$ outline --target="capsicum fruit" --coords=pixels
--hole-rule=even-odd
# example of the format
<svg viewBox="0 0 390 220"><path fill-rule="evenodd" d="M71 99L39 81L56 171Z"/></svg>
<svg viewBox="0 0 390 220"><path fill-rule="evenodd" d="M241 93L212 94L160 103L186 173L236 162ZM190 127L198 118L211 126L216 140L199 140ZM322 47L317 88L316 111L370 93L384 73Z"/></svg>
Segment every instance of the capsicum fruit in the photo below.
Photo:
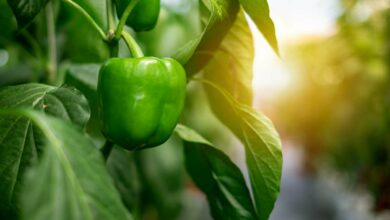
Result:
<svg viewBox="0 0 390 220"><path fill-rule="evenodd" d="M99 112L102 123L102 133L111 141L129 150L137 150L159 145L166 141L172 133L179 119L181 113L184 107L185 98L186 76L185 71L181 65L176 60L169 58L162 59L151 57L142 57L138 58L111 58L100 68L98 84Z"/></svg>
<svg viewBox="0 0 390 220"><path fill-rule="evenodd" d="M135 7L131 12L127 20L126 19L126 24L133 28L136 32L142 31L146 31L150 30L154 28L157 22L159 16L160 8L160 0L139 0ZM119 18L121 17L126 8L132 0L115 0L116 10L117 8L117 14Z"/></svg>

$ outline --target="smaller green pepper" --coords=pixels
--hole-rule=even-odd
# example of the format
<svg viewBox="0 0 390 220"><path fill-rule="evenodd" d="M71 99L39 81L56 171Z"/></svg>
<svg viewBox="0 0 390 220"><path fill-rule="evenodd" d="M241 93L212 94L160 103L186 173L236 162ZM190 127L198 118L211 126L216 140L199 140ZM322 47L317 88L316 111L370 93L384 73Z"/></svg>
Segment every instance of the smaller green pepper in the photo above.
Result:
<svg viewBox="0 0 390 220"><path fill-rule="evenodd" d="M157 22L159 16L160 8L160 0L139 0L135 7L131 12L127 20L126 19L126 24L133 28L137 32L150 30L154 28ZM124 12L126 8L132 0L115 0L117 12L118 17L120 18Z"/></svg>
<svg viewBox="0 0 390 220"><path fill-rule="evenodd" d="M98 86L99 110L102 123L102 130L105 136L113 142L129 150L136 150L156 146L165 142L171 135L179 119L181 113L184 107L186 82L186 76L185 71L179 62L170 58L161 59L152 57L140 57L138 58L114 58L110 59L101 67L99 75Z"/></svg>

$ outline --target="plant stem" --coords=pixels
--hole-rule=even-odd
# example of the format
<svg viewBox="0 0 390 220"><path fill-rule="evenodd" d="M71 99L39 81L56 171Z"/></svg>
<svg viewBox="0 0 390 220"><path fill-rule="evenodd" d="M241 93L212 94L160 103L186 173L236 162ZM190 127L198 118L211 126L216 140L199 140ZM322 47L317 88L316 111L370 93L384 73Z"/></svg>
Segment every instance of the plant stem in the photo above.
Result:
<svg viewBox="0 0 390 220"><path fill-rule="evenodd" d="M101 152L103 156L105 161L107 161L108 158L114 145L114 143L108 140L107 140L101 150Z"/></svg>
<svg viewBox="0 0 390 220"><path fill-rule="evenodd" d="M106 36L103 30L102 29L96 22L89 14L87 11L86 11L79 5L73 1L71 0L64 0L65 3L67 3L82 14L95 29L96 29L103 40L106 40Z"/></svg>
<svg viewBox="0 0 390 220"><path fill-rule="evenodd" d="M121 35L124 40L126 43L130 51L133 56L133 57L140 58L138 57L143 57L144 55L140 47L135 40L128 32L124 31L122 31Z"/></svg>
<svg viewBox="0 0 390 220"><path fill-rule="evenodd" d="M114 10L112 9L114 9L112 0L108 0L106 1L107 15L107 19L108 31L110 32L114 32L115 24Z"/></svg>
<svg viewBox="0 0 390 220"><path fill-rule="evenodd" d="M108 45L110 52L110 58L114 57L118 57L119 49L119 42L115 40L113 40L109 42Z"/></svg>
<svg viewBox="0 0 390 220"><path fill-rule="evenodd" d="M46 22L47 26L48 48L48 53L47 74L47 80L49 84L53 84L55 82L57 69L57 51L56 40L55 25L54 12L53 3L49 1L47 4L46 9Z"/></svg>
<svg viewBox="0 0 390 220"><path fill-rule="evenodd" d="M132 0L128 5L122 15L119 22L117 27L116 30L115 35L115 39L119 40L120 38L124 27L129 15L139 1L140 0Z"/></svg>

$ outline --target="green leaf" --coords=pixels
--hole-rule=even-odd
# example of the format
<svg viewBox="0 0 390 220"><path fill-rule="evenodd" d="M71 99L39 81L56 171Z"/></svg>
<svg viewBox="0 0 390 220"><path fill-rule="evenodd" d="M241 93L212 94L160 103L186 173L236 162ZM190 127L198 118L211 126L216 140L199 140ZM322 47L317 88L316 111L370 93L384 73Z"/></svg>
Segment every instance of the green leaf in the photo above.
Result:
<svg viewBox="0 0 390 220"><path fill-rule="evenodd" d="M207 196L211 210L214 219L258 219L251 198L250 194L242 174L238 167L221 151L217 149L210 143L193 130L182 125L178 125L175 130L183 140L185 148L186 164L187 169L193 180L196 184Z"/></svg>
<svg viewBox="0 0 390 220"><path fill-rule="evenodd" d="M102 0L71 0L73 1L82 7L96 22L103 30L107 30L107 15L106 8L107 10L106 3L108 1ZM75 11L73 7L68 9L71 10L78 14L81 13L76 11ZM63 4L66 5L69 7L71 7L67 4ZM82 19L86 19L83 16Z"/></svg>
<svg viewBox="0 0 390 220"><path fill-rule="evenodd" d="M11 8L17 20L18 26L19 28L23 28L31 22L33 21L33 20L36 16L45 6L48 1L49 0L7 0L7 1Z"/></svg>
<svg viewBox="0 0 390 220"><path fill-rule="evenodd" d="M252 104L252 83L254 52L252 35L242 9L238 15L229 32L225 37L219 47L216 51L214 56L204 70L204 77L208 80L213 82L229 91L234 97L242 103L248 104ZM213 99L214 96L210 96L211 100L210 104L213 105L214 109L219 115L224 113L226 108L227 103L223 104L217 99ZM213 90L207 90L208 94L216 91Z"/></svg>
<svg viewBox="0 0 390 220"><path fill-rule="evenodd" d="M98 77L101 64L71 64L67 70L65 74L64 83L74 87L81 91L86 97L88 99L91 110L91 116L86 127L86 131L93 139L97 145L101 145L104 143L105 139L101 132L100 127L100 120L98 116L98 108L97 85Z"/></svg>
<svg viewBox="0 0 390 220"><path fill-rule="evenodd" d="M85 94L95 93L97 90L97 84L99 72L101 65L102 64L96 64L93 63L89 64L74 64L70 65L66 73L65 78L65 82L70 82L73 84L78 85L77 87L80 91L85 92Z"/></svg>
<svg viewBox="0 0 390 220"><path fill-rule="evenodd" d="M79 90L85 95L89 102L92 110L92 115L97 114L97 83L101 64L71 64L65 74L64 83L67 85L71 85Z"/></svg>
<svg viewBox="0 0 390 220"><path fill-rule="evenodd" d="M203 82L210 88L219 92L214 94L213 100L224 100L229 105L224 105L226 113L218 116L221 120L240 140L245 145L246 159L252 188L256 204L256 208L261 220L265 220L269 218L280 191L280 185L282 165L282 161L281 140L271 121L267 117L248 106L237 101L232 95L216 84L209 81L203 80ZM216 108L211 105L213 110Z"/></svg>
<svg viewBox="0 0 390 220"><path fill-rule="evenodd" d="M15 203L16 197L20 190L21 182L21 177L27 167L32 161L36 161L42 149L42 135L31 123L31 121L21 117L11 116L2 116L0 119L0 156L1 160L0 165L0 215L12 215L12 212L16 210ZM72 122L79 127L84 126L89 118L89 108L87 100L77 90L63 87L59 88L41 84L27 84L16 86L4 87L0 89L0 109L27 108L31 108Z"/></svg>
<svg viewBox="0 0 390 220"><path fill-rule="evenodd" d="M253 20L257 27L271 46L275 52L275 53L279 55L279 51L277 39L275 32L275 29L274 24L270 16L269 8L267 0L239 0L245 11L250 17Z"/></svg>
<svg viewBox="0 0 390 220"><path fill-rule="evenodd" d="M63 18L58 19L64 23L63 30L65 35L63 49L63 55L65 58L77 63L96 63L103 62L109 58L109 49L106 43L101 38L99 34L81 13L69 5L61 1L61 14ZM78 4L85 9L103 30L107 30L106 17L106 0L73 0Z"/></svg>
<svg viewBox="0 0 390 220"><path fill-rule="evenodd" d="M126 207L130 210L134 210L135 214L138 205L137 203L140 196L142 186L138 175L135 162L134 155L120 147L114 147L111 152L106 165L110 175L114 181L116 188L120 194L123 202Z"/></svg>
<svg viewBox="0 0 390 220"><path fill-rule="evenodd" d="M90 111L88 103L84 96L74 88L60 87L55 87L43 84L32 83L20 85L0 88L0 105L2 109L26 107L43 111L48 114L62 118L66 120L71 121L81 127L85 125L89 118L89 113Z"/></svg>
<svg viewBox="0 0 390 220"><path fill-rule="evenodd" d="M188 75L191 76L200 71L209 61L213 57L214 51L218 48L221 41L228 32L233 24L239 9L239 3L235 0L212 0L213 4L209 7L202 1L200 1L201 15L201 21L207 20L206 24L201 34L181 48L174 57L176 59L184 66Z"/></svg>
<svg viewBox="0 0 390 220"><path fill-rule="evenodd" d="M142 45L145 56L168 57L172 57L176 51L185 45L200 33L200 29L199 24L196 20L198 13L196 10L191 10L180 12L174 11L166 6L162 5L159 18L157 24L153 30L145 32L137 32L137 41ZM188 2L185 7L198 8L197 3L193 2L193 3Z"/></svg>
<svg viewBox="0 0 390 220"><path fill-rule="evenodd" d="M135 157L141 180L144 187L144 192L147 198L150 198L151 202L157 210L159 215L159 219L177 219L181 211L184 197L185 178L184 159L179 141L171 137L166 143L158 147L142 151L135 152Z"/></svg>
<svg viewBox="0 0 390 220"><path fill-rule="evenodd" d="M0 79L1 77L0 85L1 87L9 85L13 85L30 82L33 75L32 69L30 68L28 64L23 62L19 62L19 63L15 65L11 64L9 65L7 64L1 67L0 68Z"/></svg>
<svg viewBox="0 0 390 220"><path fill-rule="evenodd" d="M47 144L40 162L28 170L26 174L21 192L21 205L22 219L36 220L47 219L65 220L72 219L83 219L87 220L98 219L132 219L130 215L121 202L120 197L113 184L105 167L103 158L99 151L95 148L88 138L84 136L80 128L74 126L68 122L54 118L32 110L17 110L9 113L15 115L27 117L41 130L47 140Z"/></svg>
<svg viewBox="0 0 390 220"><path fill-rule="evenodd" d="M1 29L0 40L0 47L5 46L7 46L7 42L14 40L14 38L13 34L16 30L17 29L17 25L15 19L13 19L13 13L6 0L0 0L0 12L1 10L0 17L0 25Z"/></svg>

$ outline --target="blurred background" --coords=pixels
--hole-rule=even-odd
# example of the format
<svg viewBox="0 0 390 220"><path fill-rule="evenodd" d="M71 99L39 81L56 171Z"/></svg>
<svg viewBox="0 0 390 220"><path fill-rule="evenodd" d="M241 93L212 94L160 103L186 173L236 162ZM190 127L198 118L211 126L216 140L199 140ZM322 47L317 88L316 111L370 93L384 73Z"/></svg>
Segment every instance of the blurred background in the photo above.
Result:
<svg viewBox="0 0 390 220"><path fill-rule="evenodd" d="M284 0L269 1L272 18L275 23L281 50L281 59L275 55L258 32L253 28L256 45L256 54L254 70L255 107L264 112L272 119L281 135L283 143L284 161L281 194L273 213L271 219L355 219L390 219L390 90L390 0L297 0L287 5Z"/></svg>

